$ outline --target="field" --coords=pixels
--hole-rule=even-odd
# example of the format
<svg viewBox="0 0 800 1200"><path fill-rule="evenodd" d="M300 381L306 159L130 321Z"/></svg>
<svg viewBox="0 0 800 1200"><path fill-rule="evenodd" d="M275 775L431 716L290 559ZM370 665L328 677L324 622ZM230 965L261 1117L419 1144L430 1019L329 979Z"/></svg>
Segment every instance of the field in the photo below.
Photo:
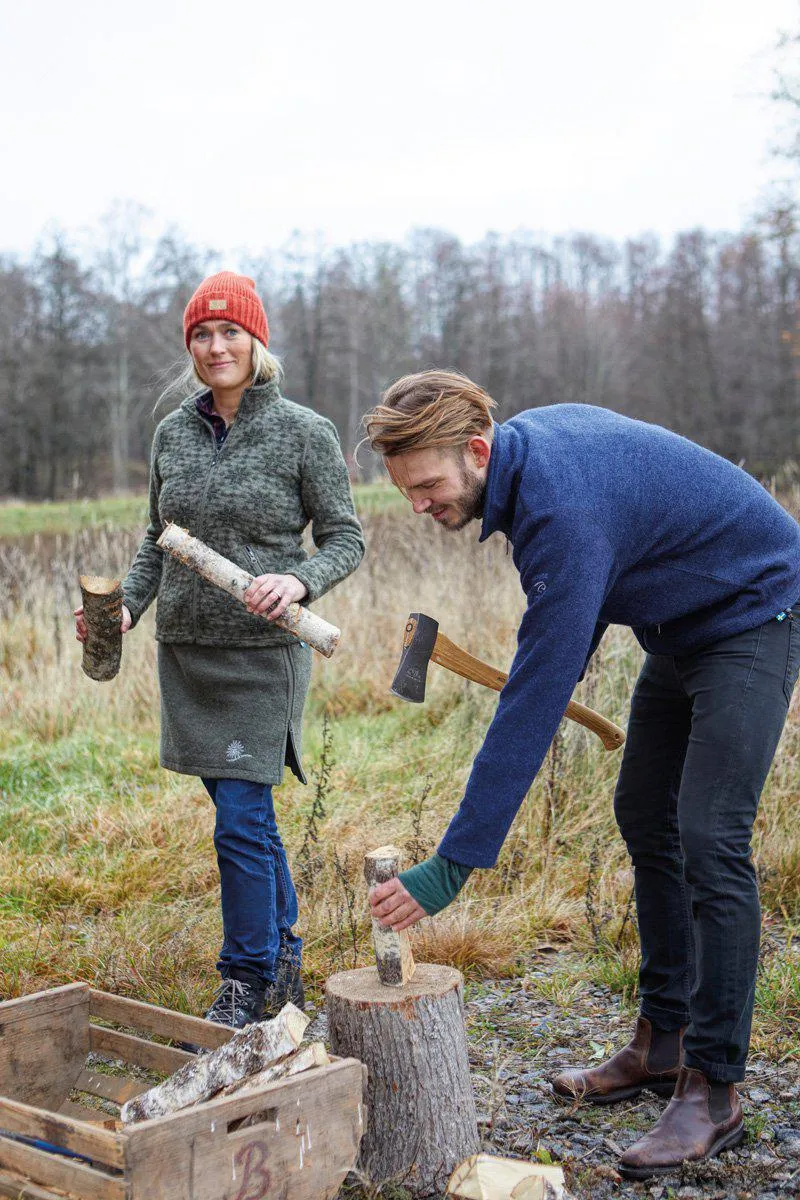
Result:
<svg viewBox="0 0 800 1200"><path fill-rule="evenodd" d="M213 996L220 927L210 805L198 780L162 771L158 765L158 709L152 611L124 641L122 672L110 685L83 677L72 622L79 572L122 574L138 544L144 503L136 499L71 505L0 506L0 992L5 998L73 980L198 1014ZM373 487L358 496L370 550L359 572L317 606L346 633L332 661L317 660L305 727L307 788L289 778L277 794L279 818L301 891L301 918L312 997L332 971L372 959L360 860L364 850L392 840L405 847L410 861L433 850L454 809L496 702L496 696L432 666L425 706L404 705L388 694L408 611L420 609L436 616L447 635L499 667L510 662L524 596L501 537L479 547L470 531L454 537L411 515L385 488ZM567 1013L579 993L598 988L629 1011L635 1002L637 960L629 862L613 821L611 798L619 758L578 726L565 721L494 870L475 873L455 907L414 931L416 956L461 966L475 995L487 980L523 980L546 955L548 1002ZM754 849L762 886L765 938L756 1002L753 1053L769 1063L799 1064L800 960L794 940L800 923L800 822L796 819L800 770L800 699L797 694L758 817ZM575 696L623 725L641 654L627 631L611 630ZM784 497L799 512L800 493Z"/></svg>

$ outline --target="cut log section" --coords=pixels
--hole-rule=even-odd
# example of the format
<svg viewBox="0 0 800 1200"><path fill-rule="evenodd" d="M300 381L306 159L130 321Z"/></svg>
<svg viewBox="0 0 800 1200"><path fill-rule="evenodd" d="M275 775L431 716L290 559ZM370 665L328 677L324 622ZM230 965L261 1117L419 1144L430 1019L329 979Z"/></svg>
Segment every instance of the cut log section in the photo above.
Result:
<svg viewBox="0 0 800 1200"><path fill-rule="evenodd" d="M176 524L168 523L156 543L184 565L212 584L222 589L241 602L254 577ZM274 623L327 657L331 657L341 637L341 630L297 603L292 603Z"/></svg>
<svg viewBox="0 0 800 1200"><path fill-rule="evenodd" d="M397 932L381 924L377 919L372 918L372 934L378 973L381 983L387 986L397 987L407 984L414 975L415 967L408 931ZM364 874L370 892L379 884L397 876L400 864L401 851L393 846L384 846L366 854L364 858Z"/></svg>
<svg viewBox="0 0 800 1200"><path fill-rule="evenodd" d="M476 1154L467 1159L455 1169L445 1195L461 1200L570 1200L564 1188L564 1173L560 1167L498 1157L486 1154Z"/></svg>
<svg viewBox="0 0 800 1200"><path fill-rule="evenodd" d="M273 1020L249 1025L235 1034L227 1044L187 1063L161 1084L130 1100L122 1108L120 1116L124 1125L173 1113L209 1098L226 1086L263 1070L294 1051L302 1040L309 1018L289 1002Z"/></svg>
<svg viewBox="0 0 800 1200"><path fill-rule="evenodd" d="M391 1179L415 1196L442 1195L457 1164L480 1149L476 1113L471 1086L463 1015L462 974L453 968L420 963L410 984L389 988L382 984L375 968L352 970L332 976L325 987L331 1049L336 1054L358 1058L367 1066L367 1125L361 1144L359 1168L374 1186Z"/></svg>
<svg viewBox="0 0 800 1200"><path fill-rule="evenodd" d="M88 636L83 644L82 669L87 676L96 681L110 681L117 675L120 666L122 645L121 621L122 615L122 592L120 580L81 574L79 581Z"/></svg>

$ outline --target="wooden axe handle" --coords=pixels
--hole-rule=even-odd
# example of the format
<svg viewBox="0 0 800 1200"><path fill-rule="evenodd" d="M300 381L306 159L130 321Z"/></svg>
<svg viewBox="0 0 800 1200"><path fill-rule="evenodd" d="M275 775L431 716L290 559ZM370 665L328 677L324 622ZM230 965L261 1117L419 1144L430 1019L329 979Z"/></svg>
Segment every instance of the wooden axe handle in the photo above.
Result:
<svg viewBox="0 0 800 1200"><path fill-rule="evenodd" d="M500 692L508 678L507 674L488 665L470 654L442 634L438 632L431 659L457 675ZM571 700L567 706L565 716L588 729L600 738L606 750L616 750L624 744L625 734L621 728L600 714L580 703Z"/></svg>

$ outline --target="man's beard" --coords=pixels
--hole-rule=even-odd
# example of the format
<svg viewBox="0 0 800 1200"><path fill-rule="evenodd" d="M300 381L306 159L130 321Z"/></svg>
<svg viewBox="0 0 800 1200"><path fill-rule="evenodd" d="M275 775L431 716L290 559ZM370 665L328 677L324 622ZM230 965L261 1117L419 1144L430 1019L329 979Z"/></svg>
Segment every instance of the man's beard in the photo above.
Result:
<svg viewBox="0 0 800 1200"><path fill-rule="evenodd" d="M482 517L484 505L486 488L486 481L479 476L469 471L465 464L461 464L460 472L464 490L457 502L453 507L457 509L458 514L455 519L444 524L444 528L452 532L456 532L462 529L473 520Z"/></svg>

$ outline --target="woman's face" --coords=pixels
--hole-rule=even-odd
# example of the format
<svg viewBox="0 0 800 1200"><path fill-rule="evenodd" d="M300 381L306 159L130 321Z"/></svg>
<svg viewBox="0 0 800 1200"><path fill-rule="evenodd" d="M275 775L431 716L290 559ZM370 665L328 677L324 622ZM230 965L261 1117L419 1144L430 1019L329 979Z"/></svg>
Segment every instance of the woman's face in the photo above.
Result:
<svg viewBox="0 0 800 1200"><path fill-rule="evenodd" d="M213 388L232 389L243 387L248 383L252 373L251 356L253 338L247 331L233 322L222 320L208 320L194 327L191 333L189 348L197 373L204 382Z"/></svg>

